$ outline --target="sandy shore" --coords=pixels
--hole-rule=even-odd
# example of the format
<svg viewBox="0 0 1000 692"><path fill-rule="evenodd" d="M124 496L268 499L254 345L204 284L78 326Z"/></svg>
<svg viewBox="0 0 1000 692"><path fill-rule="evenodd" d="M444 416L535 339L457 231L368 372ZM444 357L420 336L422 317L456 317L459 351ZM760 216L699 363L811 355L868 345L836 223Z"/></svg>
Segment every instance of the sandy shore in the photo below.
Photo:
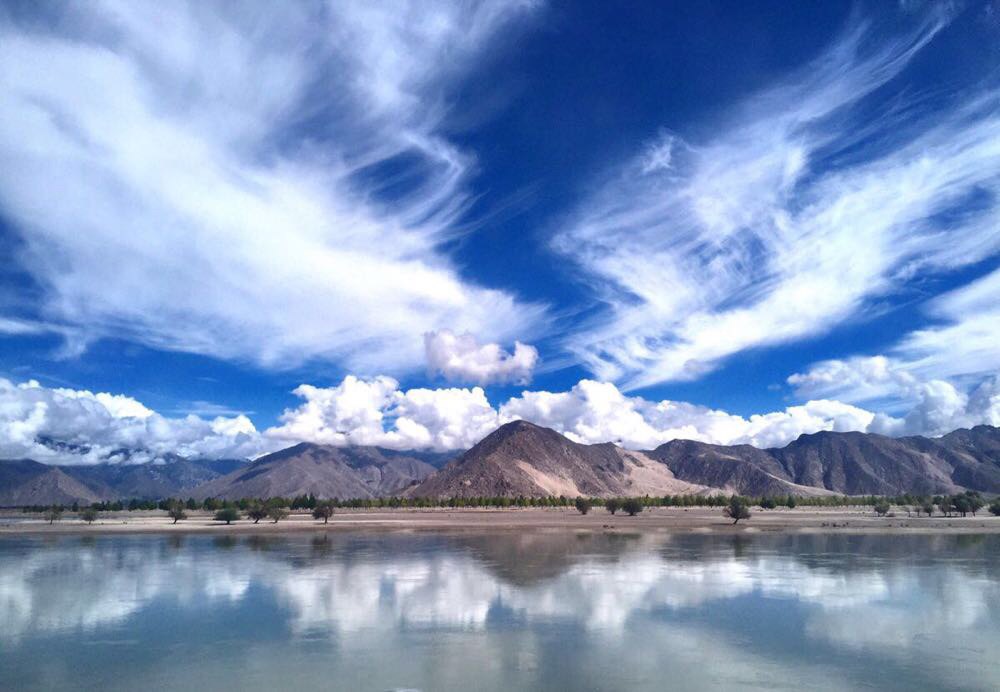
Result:
<svg viewBox="0 0 1000 692"><path fill-rule="evenodd" d="M601 508L583 516L571 508L538 508L493 510L461 509L338 510L328 524L315 520L306 512L297 512L277 524L264 520L257 524L245 518L230 525L213 521L211 513L189 512L190 518L175 524L161 512L149 511L107 513L89 526L68 512L62 520L50 525L37 515L27 515L12 511L0 512L0 535L174 533L273 533L352 530L442 530L495 531L541 530L709 533L1000 533L1000 519L982 511L975 517L908 517L904 510L884 518L876 517L870 509L795 508L765 511L752 510L752 518L734 525L722 515L721 509L703 508L659 508L648 508L635 518L620 513L613 516Z"/></svg>

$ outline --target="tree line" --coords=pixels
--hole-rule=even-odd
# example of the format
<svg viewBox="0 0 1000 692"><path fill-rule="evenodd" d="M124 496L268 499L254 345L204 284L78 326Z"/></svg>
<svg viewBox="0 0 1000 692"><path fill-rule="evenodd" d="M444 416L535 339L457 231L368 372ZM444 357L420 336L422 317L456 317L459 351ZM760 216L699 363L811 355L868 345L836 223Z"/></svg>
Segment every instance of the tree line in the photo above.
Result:
<svg viewBox="0 0 1000 692"><path fill-rule="evenodd" d="M75 503L68 508L85 522L92 523L105 511L163 510L175 523L188 518L188 511L213 511L215 520L229 524L246 516L255 523L268 519L275 523L287 517L291 510L309 510L315 519L327 522L338 508L368 509L381 508L494 508L523 507L574 507L583 515L600 506L613 515L621 510L633 517L647 507L722 507L725 515L737 522L750 517L749 507L758 507L763 510L801 506L836 507L871 507L878 516L887 516L894 505L900 507L909 514L933 516L936 511L945 516L976 514L987 505L986 501L977 491L952 495L918 496L908 494L899 496L846 496L798 497L793 495L756 497L718 494L700 496L696 495L654 496L605 499L557 496L543 497L456 497L445 499L391 497L387 498L333 499L318 498L313 494L287 498L245 498L238 500L207 499L200 501L190 499L139 500L99 502L83 507ZM23 512L43 513L50 524L61 519L67 508L62 505L35 506L22 507ZM1000 517L1000 497L988 505L991 513Z"/></svg>

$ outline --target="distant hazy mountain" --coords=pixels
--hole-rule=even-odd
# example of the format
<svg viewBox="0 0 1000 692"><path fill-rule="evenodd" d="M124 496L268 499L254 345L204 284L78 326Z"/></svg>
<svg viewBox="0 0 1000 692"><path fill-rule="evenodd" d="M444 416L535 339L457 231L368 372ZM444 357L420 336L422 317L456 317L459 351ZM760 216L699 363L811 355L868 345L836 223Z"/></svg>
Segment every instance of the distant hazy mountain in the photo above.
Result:
<svg viewBox="0 0 1000 692"><path fill-rule="evenodd" d="M517 420L501 427L413 490L410 494L421 497L482 496L512 496L541 497L553 495L603 497L649 494L653 495L695 493L707 490L703 486L678 480L666 466L638 452L627 451L610 443L591 445L578 444L553 430Z"/></svg>
<svg viewBox="0 0 1000 692"><path fill-rule="evenodd" d="M52 466L29 460L0 460L0 506L43 504L91 503L96 501L133 498L146 499L186 496L197 486L247 464L244 460L223 459L219 460L196 459L191 460L169 455L162 462L137 464L101 464L85 466Z"/></svg>
<svg viewBox="0 0 1000 692"><path fill-rule="evenodd" d="M0 506L21 506L26 505L88 503L102 500L102 496L69 475L60 467L46 465L30 460L0 460Z"/></svg>
<svg viewBox="0 0 1000 692"><path fill-rule="evenodd" d="M245 467L201 485L192 492L195 498L214 497L229 499L278 496L291 497L310 493L324 498L364 498L399 494L413 484L426 478L436 471L434 467L411 454L374 447L338 447L303 443L257 459Z"/></svg>
<svg viewBox="0 0 1000 692"><path fill-rule="evenodd" d="M802 488L846 494L900 494L908 492L918 494L951 493L969 489L992 493L1000 491L1000 428L979 426L970 430L959 430L939 438L910 437L892 438L874 434L823 432L801 436L784 448L763 450L748 446L721 446L678 440L667 443L647 453L669 466L678 478L748 495L800 493Z"/></svg>

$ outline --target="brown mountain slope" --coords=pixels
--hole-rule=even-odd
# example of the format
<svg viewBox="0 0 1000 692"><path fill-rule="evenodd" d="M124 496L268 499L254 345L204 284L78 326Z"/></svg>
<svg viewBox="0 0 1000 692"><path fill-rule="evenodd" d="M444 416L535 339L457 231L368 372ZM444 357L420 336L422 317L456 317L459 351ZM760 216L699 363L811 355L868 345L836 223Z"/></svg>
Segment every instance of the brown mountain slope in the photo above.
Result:
<svg viewBox="0 0 1000 692"><path fill-rule="evenodd" d="M959 430L940 438L909 437L891 438L875 434L823 432L801 436L784 448L763 450L748 446L720 446L688 441L671 441L646 454L666 464L678 478L748 495L802 494L820 492L854 495L867 494L919 494L952 493L968 489L991 493L1000 491L1000 429L979 425L971 430Z"/></svg>
<svg viewBox="0 0 1000 692"><path fill-rule="evenodd" d="M235 499L247 497L292 497L309 493L324 498L365 498L397 494L434 472L434 468L423 461L405 454L374 447L336 447L303 443L257 459L245 467L203 484L191 491L194 498L216 497L226 499Z"/></svg>
<svg viewBox="0 0 1000 692"><path fill-rule="evenodd" d="M707 490L702 486L677 480L667 467L638 452L627 451L609 443L593 445L578 444L552 430L523 421L515 421L499 428L467 452L412 490L410 494L420 497L449 497L508 496L544 497L552 495L600 497L697 493Z"/></svg>
<svg viewBox="0 0 1000 692"><path fill-rule="evenodd" d="M723 492L757 496L798 495L814 495L831 494L826 488L805 486L797 483L774 457L766 451L746 445L728 447L687 440L674 440L646 453L650 457L665 464L677 478L711 487Z"/></svg>
<svg viewBox="0 0 1000 692"><path fill-rule="evenodd" d="M0 492L0 506L14 506L60 504L68 505L73 503L88 504L103 499L101 495L70 476L58 467L41 464L28 460L19 460L14 462L0 462L0 470L10 482Z"/></svg>

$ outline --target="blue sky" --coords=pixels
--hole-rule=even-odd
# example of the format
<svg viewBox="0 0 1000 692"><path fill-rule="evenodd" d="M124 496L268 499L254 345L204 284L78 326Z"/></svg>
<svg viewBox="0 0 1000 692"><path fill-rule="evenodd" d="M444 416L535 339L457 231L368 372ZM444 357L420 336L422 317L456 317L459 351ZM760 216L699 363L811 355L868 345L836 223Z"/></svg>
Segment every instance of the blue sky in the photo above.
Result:
<svg viewBox="0 0 1000 692"><path fill-rule="evenodd" d="M1000 424L1000 6L996 3L572 3L486 0L467 3L299 3L281 8L252 3L6 3L0 11L0 254L0 431L8 440L0 454L77 463L157 456L172 448L191 454L256 454L296 440L444 449L466 447L505 419L526 417L587 442L611 440L640 449L677 437L769 446L821 429L931 435L978 423ZM69 454L53 438L88 450Z"/></svg>

